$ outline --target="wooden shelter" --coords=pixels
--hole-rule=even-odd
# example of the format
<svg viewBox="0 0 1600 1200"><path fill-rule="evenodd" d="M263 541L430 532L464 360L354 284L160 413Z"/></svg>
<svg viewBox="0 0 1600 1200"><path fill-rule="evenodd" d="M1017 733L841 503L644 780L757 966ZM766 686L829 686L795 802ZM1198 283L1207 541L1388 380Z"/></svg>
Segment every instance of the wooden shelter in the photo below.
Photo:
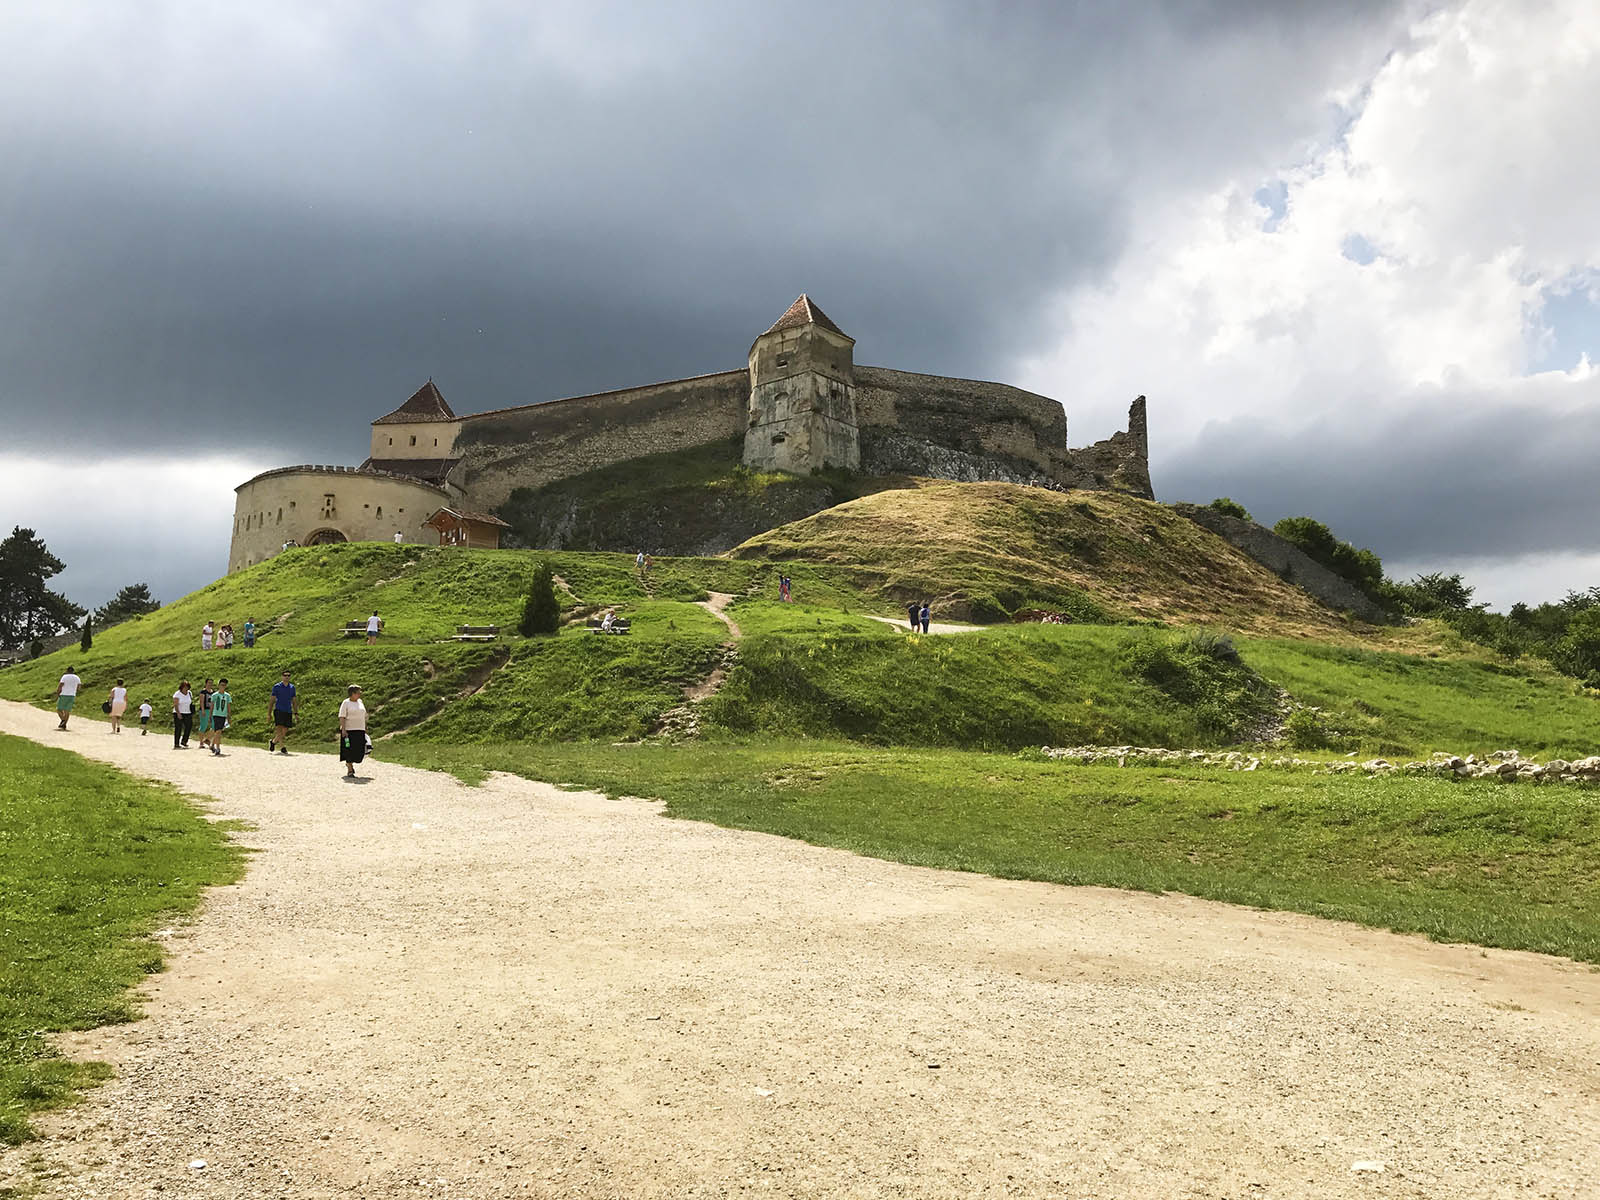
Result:
<svg viewBox="0 0 1600 1200"><path fill-rule="evenodd" d="M500 547L501 531L510 527L507 523L490 514L458 508L442 507L427 518L425 525L438 531L439 546L460 546L496 549Z"/></svg>

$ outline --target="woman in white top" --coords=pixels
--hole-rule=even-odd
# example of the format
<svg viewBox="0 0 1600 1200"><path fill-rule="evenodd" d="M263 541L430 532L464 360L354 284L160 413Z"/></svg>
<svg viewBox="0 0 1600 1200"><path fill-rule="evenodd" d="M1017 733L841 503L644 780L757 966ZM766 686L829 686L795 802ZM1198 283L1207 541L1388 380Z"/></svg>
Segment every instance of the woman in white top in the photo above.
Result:
<svg viewBox="0 0 1600 1200"><path fill-rule="evenodd" d="M110 706L109 710L112 733L121 733L121 719L127 708L127 691L122 678L116 680L116 685L111 689L109 698Z"/></svg>
<svg viewBox="0 0 1600 1200"><path fill-rule="evenodd" d="M212 643L214 627L212 623L208 620L204 625L201 632L201 647L203 651L208 651L212 649Z"/></svg>
<svg viewBox="0 0 1600 1200"><path fill-rule="evenodd" d="M352 684L348 690L348 698L340 704L339 712L340 758L346 765L346 777L355 777L355 765L363 762L367 744L367 714L361 699L361 687Z"/></svg>

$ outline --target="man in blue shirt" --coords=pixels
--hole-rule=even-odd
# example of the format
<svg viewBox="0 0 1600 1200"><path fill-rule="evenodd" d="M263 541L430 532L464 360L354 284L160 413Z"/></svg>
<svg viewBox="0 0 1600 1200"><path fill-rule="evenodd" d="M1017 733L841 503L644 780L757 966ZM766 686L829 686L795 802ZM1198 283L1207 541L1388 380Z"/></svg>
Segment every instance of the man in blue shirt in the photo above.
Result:
<svg viewBox="0 0 1600 1200"><path fill-rule="evenodd" d="M284 670L280 682L272 687L274 735L268 744L269 754L276 747L281 754L287 755L286 739L299 707L295 685L290 682L290 671Z"/></svg>

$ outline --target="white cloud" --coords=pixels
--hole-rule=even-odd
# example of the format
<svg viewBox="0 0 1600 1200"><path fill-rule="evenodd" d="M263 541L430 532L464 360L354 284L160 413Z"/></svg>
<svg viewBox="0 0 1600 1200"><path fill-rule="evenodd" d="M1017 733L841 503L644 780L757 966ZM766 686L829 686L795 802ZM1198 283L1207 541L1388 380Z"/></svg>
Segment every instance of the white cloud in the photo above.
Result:
<svg viewBox="0 0 1600 1200"><path fill-rule="evenodd" d="M85 607L98 607L128 583L149 582L157 598L168 603L224 573L234 511L234 487L271 464L226 457L182 459L106 458L81 461L68 457L0 455L0 537L9 534L13 526L32 527L67 568L49 585Z"/></svg>
<svg viewBox="0 0 1600 1200"><path fill-rule="evenodd" d="M1440 413L1508 415L1501 437L1558 439L1564 413L1594 405L1596 345L1574 345L1572 336L1600 330L1591 308L1600 266L1600 228L1592 203L1600 189L1600 157L1590 152L1593 114L1600 111L1600 7L1587 0L1465 0L1422 20L1379 69L1329 97L1347 109L1342 136L1307 153L1289 146L1275 175L1217 180L1203 193L1174 197L1145 216L1122 260L1098 283L1074 288L1059 299L1060 344L1022 366L1023 385L1066 400L1078 444L1117 428L1129 396L1150 395L1153 471L1160 494L1163 470L1192 481L1201 434L1246 431L1270 454L1273 439L1286 450L1332 425L1345 433L1320 463L1328 479L1307 481L1308 494L1361 474L1334 452L1360 453L1360 435L1410 438L1419 473L1460 471L1465 464L1428 462ZM1537 578L1544 593L1582 584L1591 558L1541 558ZM1385 524L1381 519L1339 532L1382 551ZM1441 487L1436 517L1443 528L1453 520ZM1281 217L1254 197L1283 196ZM1221 481L1217 491L1245 491L1248 480Z"/></svg>
<svg viewBox="0 0 1600 1200"><path fill-rule="evenodd" d="M1077 288L1061 299L1062 343L1024 366L1025 384L1064 397L1095 424L1112 421L1135 391L1151 394L1160 433L1169 446L1213 420L1247 416L1291 427L1342 408L1354 418L1421 388L1508 382L1527 372L1548 333L1540 318L1547 295L1591 284L1600 263L1600 225L1593 220L1592 198L1600 192L1600 159L1588 152L1588 116L1600 109L1600 10L1586 0L1509 4L1476 0L1429 18L1371 79L1357 84L1345 136L1297 163L1285 163L1277 179L1224 180L1206 194L1180 197L1151 215L1105 283ZM1262 186L1282 182L1288 209L1279 221L1253 197ZM1376 252L1369 264L1346 255L1353 243Z"/></svg>

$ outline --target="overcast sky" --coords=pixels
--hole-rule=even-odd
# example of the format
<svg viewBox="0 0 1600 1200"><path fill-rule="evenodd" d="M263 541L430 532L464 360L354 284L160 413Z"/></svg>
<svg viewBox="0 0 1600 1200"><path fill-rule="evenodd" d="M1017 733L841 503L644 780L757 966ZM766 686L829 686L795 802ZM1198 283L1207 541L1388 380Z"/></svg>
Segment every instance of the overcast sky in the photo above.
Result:
<svg viewBox="0 0 1600 1200"><path fill-rule="evenodd" d="M87 604L138 578L168 601L224 569L234 484L266 465L362 459L368 423L432 376L463 413L739 366L752 338L805 289L857 339L858 362L1016 382L1062 399L1075 446L1119 429L1133 394L1149 395L1154 479L1162 500L1234 496L1264 520L1311 512L1400 571L1461 568L1498 605L1600 583L1594 452L1600 441L1600 166L1589 129L1600 102L1600 8L1591 1L1266 0L882 5L812 0L802 19L750 3L390 3L13 0L0 6L0 418L0 521L33 525L70 565L65 590Z"/></svg>

